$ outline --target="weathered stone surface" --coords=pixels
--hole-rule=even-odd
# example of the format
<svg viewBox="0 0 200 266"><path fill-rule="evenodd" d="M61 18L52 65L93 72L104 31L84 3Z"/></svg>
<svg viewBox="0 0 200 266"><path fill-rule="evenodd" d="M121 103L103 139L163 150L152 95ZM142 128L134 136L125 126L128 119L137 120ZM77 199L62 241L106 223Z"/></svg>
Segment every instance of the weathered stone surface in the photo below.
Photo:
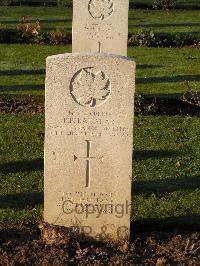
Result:
<svg viewBox="0 0 200 266"><path fill-rule="evenodd" d="M47 58L46 79L46 110L45 147L45 192L44 221L52 224L66 226L100 240L123 241L127 239L129 234L131 194L132 156L133 102L135 66L135 62L125 57L96 53L98 54L64 54L53 56Z"/></svg>
<svg viewBox="0 0 200 266"><path fill-rule="evenodd" d="M126 56L127 54L128 23L128 14L129 0L74 0L73 3L73 52L103 52L117 54Z"/></svg>

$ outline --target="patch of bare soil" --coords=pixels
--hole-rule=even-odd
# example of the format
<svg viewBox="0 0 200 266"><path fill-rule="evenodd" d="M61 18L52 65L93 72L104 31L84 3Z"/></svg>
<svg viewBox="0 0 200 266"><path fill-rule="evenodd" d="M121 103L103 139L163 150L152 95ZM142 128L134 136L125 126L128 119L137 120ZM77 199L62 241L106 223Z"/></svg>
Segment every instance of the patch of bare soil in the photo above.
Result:
<svg viewBox="0 0 200 266"><path fill-rule="evenodd" d="M185 102L178 98L172 99L168 98L154 97L148 97L137 95L135 98L135 115L166 115L171 116L175 115L184 116L200 116L200 107L192 103ZM45 110L44 103L44 96L18 96L18 95L10 97L4 95L0 97L0 113L13 114L18 114L29 113L33 115L43 114Z"/></svg>
<svg viewBox="0 0 200 266"><path fill-rule="evenodd" d="M0 113L8 113L6 114L12 113L10 114L16 113L14 114L23 113L30 113L34 115L37 114L44 113L44 101L40 98L36 98L32 96L19 98L20 97L12 97L0 96Z"/></svg>
<svg viewBox="0 0 200 266"><path fill-rule="evenodd" d="M74 265L143 265L154 265L158 266L173 265L200 265L200 233L196 232L182 231L171 232L157 231L142 233L136 236L132 239L129 247L123 252L113 247L99 243L90 241L88 242L79 242L72 238L68 241L63 241L63 239L59 239L55 242L48 242L42 239L40 231L38 227L34 225L32 226L22 226L11 228L0 228L0 265Z"/></svg>
<svg viewBox="0 0 200 266"><path fill-rule="evenodd" d="M200 116L200 105L196 105L196 101L195 103L191 102L191 103L184 101L179 98L172 98L152 97L154 96L148 97L144 97L140 96L135 98L135 114L138 115L163 115L172 116L176 115L181 116Z"/></svg>

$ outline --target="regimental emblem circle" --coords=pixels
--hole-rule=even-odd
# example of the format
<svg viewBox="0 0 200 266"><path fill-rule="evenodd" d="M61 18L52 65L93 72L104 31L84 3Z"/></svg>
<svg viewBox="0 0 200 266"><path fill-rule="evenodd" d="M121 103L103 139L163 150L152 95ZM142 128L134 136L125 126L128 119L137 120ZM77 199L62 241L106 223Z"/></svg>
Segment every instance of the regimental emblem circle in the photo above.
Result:
<svg viewBox="0 0 200 266"><path fill-rule="evenodd" d="M81 105L87 107L95 107L101 105L107 101L110 95L111 91L111 85L110 81L108 77L104 72L93 67L86 67L88 68L83 68L79 70L79 71L75 73L71 81L70 88L70 93L75 102L76 102Z"/></svg>
<svg viewBox="0 0 200 266"><path fill-rule="evenodd" d="M114 5L113 0L90 0L88 6L88 10L90 14L94 19L98 19L103 20L108 18L113 14L114 10Z"/></svg>

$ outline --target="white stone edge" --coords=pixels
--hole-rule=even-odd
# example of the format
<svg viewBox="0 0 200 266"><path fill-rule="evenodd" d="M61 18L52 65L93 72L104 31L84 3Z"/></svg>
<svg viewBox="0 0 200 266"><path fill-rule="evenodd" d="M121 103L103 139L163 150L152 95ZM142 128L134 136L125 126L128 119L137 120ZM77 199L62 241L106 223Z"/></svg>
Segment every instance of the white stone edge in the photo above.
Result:
<svg viewBox="0 0 200 266"><path fill-rule="evenodd" d="M107 56L105 57L117 58L128 61L135 62L135 60L129 57L124 56L116 54L106 53L95 53L85 52L83 53L65 53L54 55L48 56L46 59L46 61L48 61L55 58L55 59L57 58L66 56L71 57L86 56L103 57Z"/></svg>

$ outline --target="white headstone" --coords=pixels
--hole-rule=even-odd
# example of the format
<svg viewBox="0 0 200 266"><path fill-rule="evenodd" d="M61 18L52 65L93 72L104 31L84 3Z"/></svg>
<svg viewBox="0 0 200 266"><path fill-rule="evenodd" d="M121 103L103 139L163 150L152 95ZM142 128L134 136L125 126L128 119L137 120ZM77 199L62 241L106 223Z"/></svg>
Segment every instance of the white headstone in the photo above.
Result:
<svg viewBox="0 0 200 266"><path fill-rule="evenodd" d="M79 228L80 232L99 240L107 240L120 242L128 239L130 227L131 181L132 177L133 111L133 103L135 71L135 62L125 57L103 54L61 54L47 58L46 79L46 118L45 141L45 195L44 220L51 224L60 225L72 228Z"/></svg>
<svg viewBox="0 0 200 266"><path fill-rule="evenodd" d="M129 0L73 0L73 49L72 47L73 52L100 52L116 54L127 56L128 23L128 16Z"/></svg>

